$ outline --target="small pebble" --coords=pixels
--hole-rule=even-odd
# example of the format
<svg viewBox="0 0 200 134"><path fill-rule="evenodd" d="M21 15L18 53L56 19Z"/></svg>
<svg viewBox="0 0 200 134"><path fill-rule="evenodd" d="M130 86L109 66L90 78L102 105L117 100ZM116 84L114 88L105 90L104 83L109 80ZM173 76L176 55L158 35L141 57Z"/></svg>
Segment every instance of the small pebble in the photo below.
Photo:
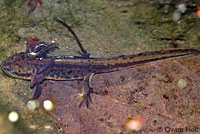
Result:
<svg viewBox="0 0 200 134"><path fill-rule="evenodd" d="M181 88L185 88L187 86L188 82L186 79L179 79L178 83L178 87Z"/></svg>
<svg viewBox="0 0 200 134"><path fill-rule="evenodd" d="M181 12L177 10L173 13L172 19L174 22L178 22L179 21L181 16Z"/></svg>
<svg viewBox="0 0 200 134"><path fill-rule="evenodd" d="M198 10L197 8L196 14L199 19L200 17L200 7Z"/></svg>
<svg viewBox="0 0 200 134"><path fill-rule="evenodd" d="M19 29L17 33L19 34L17 35L24 36L25 36L26 32L26 28L24 27L23 27L19 28Z"/></svg>
<svg viewBox="0 0 200 134"><path fill-rule="evenodd" d="M126 122L126 124L125 125L127 130L132 131L137 131L141 130L144 125L144 120L140 117L135 117L130 119Z"/></svg>
<svg viewBox="0 0 200 134"><path fill-rule="evenodd" d="M46 125L45 124L44 129L49 130L53 130L53 127L50 125Z"/></svg>
<svg viewBox="0 0 200 134"><path fill-rule="evenodd" d="M49 111L53 110L54 106L51 100L46 100L43 102L43 106L45 110Z"/></svg>
<svg viewBox="0 0 200 134"><path fill-rule="evenodd" d="M38 128L40 126L34 125L30 125L29 128L34 130Z"/></svg>
<svg viewBox="0 0 200 134"><path fill-rule="evenodd" d="M187 9L184 3L180 4L177 6L177 8L181 13L185 13L186 9Z"/></svg>
<svg viewBox="0 0 200 134"><path fill-rule="evenodd" d="M40 104L38 100L31 100L27 102L27 106L30 111L33 111L40 106Z"/></svg>
<svg viewBox="0 0 200 134"><path fill-rule="evenodd" d="M9 113L8 118L10 122L17 122L19 119L19 114L15 111L13 111Z"/></svg>

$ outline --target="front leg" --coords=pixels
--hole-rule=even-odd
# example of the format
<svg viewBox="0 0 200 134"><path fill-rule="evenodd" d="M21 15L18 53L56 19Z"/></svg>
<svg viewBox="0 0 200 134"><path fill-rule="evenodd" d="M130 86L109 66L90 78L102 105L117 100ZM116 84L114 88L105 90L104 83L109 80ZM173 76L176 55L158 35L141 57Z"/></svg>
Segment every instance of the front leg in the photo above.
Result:
<svg viewBox="0 0 200 134"><path fill-rule="evenodd" d="M38 99L40 96L42 92L42 90L41 83L37 83L36 85L36 89L32 98L32 100Z"/></svg>
<svg viewBox="0 0 200 134"><path fill-rule="evenodd" d="M31 77L31 81L30 88L34 88L32 87L36 86L36 89L33 97L31 98L34 99L38 99L40 97L42 90L42 89L41 85L44 80L45 80L44 78L46 74L48 71L48 67L50 66L51 62L49 62L49 63L37 70L34 70Z"/></svg>
<svg viewBox="0 0 200 134"><path fill-rule="evenodd" d="M94 75L94 73L89 73L89 74L85 76L83 80L82 93L81 92L80 96L82 99L82 100L79 105L80 108L84 102L86 103L86 107L88 108L90 103L92 103L92 100L90 94L91 93L93 92L93 88L90 87L90 82L92 78Z"/></svg>
<svg viewBox="0 0 200 134"><path fill-rule="evenodd" d="M32 100L37 99L40 97L42 91L41 84L42 83L44 79L44 75L42 74L37 74L38 71L36 71L32 74L31 79L31 81L30 88L34 88L32 87L36 86L36 89L32 98Z"/></svg>

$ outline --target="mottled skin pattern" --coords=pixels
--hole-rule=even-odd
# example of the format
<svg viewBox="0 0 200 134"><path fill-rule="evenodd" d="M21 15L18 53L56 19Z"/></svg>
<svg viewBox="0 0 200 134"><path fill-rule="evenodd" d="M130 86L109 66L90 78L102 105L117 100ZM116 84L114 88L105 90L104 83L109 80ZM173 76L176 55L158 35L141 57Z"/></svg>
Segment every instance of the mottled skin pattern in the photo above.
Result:
<svg viewBox="0 0 200 134"><path fill-rule="evenodd" d="M35 56L25 52L20 53L12 56L6 60L2 64L2 68L4 72L8 75L12 77L29 80L31 80L31 77L34 71L39 70L43 71L44 75L44 79L59 80L67 80L80 79L84 78L87 74L92 73L103 73L115 71L123 69L127 67L132 67L151 62L162 60L173 58L178 58L198 54L199 52L198 50L190 49L176 49L174 50L167 50L151 52L147 52L134 55L124 56L124 55L116 57L110 58L72 58L68 57L64 58L56 57L47 57L39 58Z"/></svg>
<svg viewBox="0 0 200 134"><path fill-rule="evenodd" d="M128 67L132 67L152 62L174 58L179 58L198 54L199 52L198 50L190 49L177 49L173 50L167 50L151 52L147 52L134 55L126 56L123 55L121 56L110 58L94 58L60 57L39 57L30 53L24 52L14 55L10 57L2 63L2 68L5 73L9 76L22 79L31 80L31 88L35 85L40 86L39 84L45 79L56 80L74 80L83 79L88 76L89 78L92 73L96 74L101 73L110 72L120 70ZM41 89L38 89L39 94L35 93L36 94L33 98L35 99L39 97L41 93ZM86 92L91 91L85 89L84 94L90 94ZM89 82L88 85L89 87Z"/></svg>
<svg viewBox="0 0 200 134"><path fill-rule="evenodd" d="M30 88L36 86L36 90L32 99L37 99L41 94L42 90L41 85L43 81L47 79L52 80L83 80L82 95L83 100L81 102L79 106L81 106L85 100L87 108L90 101L91 103L90 93L92 92L92 88L90 88L90 81L93 75L96 74L110 72L119 70L124 69L128 67L133 67L144 64L157 61L176 58L183 58L181 57L196 55L200 53L200 51L193 49L184 49L164 50L160 51L148 52L132 55L126 56L125 55L109 58L91 58L87 52L82 46L78 38L71 28L66 24L57 18L53 18L67 28L72 34L77 42L78 45L81 50L80 55L82 56L58 56L54 57L50 56L47 56L47 54L51 49L56 47L57 45L56 43L48 44L41 42L36 38L31 38L28 40L26 52L22 52L14 55L10 57L2 63L2 68L3 72L9 76L22 79L31 80Z"/></svg>

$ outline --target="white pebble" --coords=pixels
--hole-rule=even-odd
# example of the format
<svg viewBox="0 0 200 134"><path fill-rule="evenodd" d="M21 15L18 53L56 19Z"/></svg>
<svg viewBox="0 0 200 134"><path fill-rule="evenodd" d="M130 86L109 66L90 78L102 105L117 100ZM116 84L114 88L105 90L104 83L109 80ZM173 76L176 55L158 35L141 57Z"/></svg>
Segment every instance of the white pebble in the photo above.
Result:
<svg viewBox="0 0 200 134"><path fill-rule="evenodd" d="M15 122L19 120L19 114L15 111L13 111L9 113L8 118L10 122Z"/></svg>
<svg viewBox="0 0 200 134"><path fill-rule="evenodd" d="M179 21L180 17L181 17L181 13L180 12L176 10L173 14L172 19L172 20L176 22Z"/></svg>
<svg viewBox="0 0 200 134"><path fill-rule="evenodd" d="M45 110L50 111L54 108L54 106L51 100L46 100L43 102L43 106Z"/></svg>
<svg viewBox="0 0 200 134"><path fill-rule="evenodd" d="M138 117L135 117L131 119L125 124L127 130L136 131L137 131L141 130L144 124L144 122L142 118Z"/></svg>
<svg viewBox="0 0 200 134"><path fill-rule="evenodd" d="M183 4L179 4L177 7L177 8L181 13L185 13L186 9L187 9L185 5L186 4L181 3Z"/></svg>
<svg viewBox="0 0 200 134"><path fill-rule="evenodd" d="M179 79L177 85L178 83L178 87L183 89L184 88L188 85L188 83L187 79Z"/></svg>
<svg viewBox="0 0 200 134"><path fill-rule="evenodd" d="M38 100L31 100L27 102L27 106L30 111L33 111L40 106L40 104Z"/></svg>

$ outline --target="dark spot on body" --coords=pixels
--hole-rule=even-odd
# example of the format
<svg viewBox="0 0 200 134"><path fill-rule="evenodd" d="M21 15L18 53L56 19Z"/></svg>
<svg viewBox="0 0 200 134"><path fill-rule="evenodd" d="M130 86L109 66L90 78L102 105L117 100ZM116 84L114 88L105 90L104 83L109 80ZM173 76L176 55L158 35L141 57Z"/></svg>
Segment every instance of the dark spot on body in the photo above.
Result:
<svg viewBox="0 0 200 134"><path fill-rule="evenodd" d="M62 72L61 75L61 77L65 77L65 72Z"/></svg>
<svg viewBox="0 0 200 134"><path fill-rule="evenodd" d="M50 77L54 78L55 74L53 72L52 74L51 72Z"/></svg>
<svg viewBox="0 0 200 134"><path fill-rule="evenodd" d="M59 78L60 76L60 74L58 73L56 73L56 78Z"/></svg>
<svg viewBox="0 0 200 134"><path fill-rule="evenodd" d="M74 78L79 78L79 75L74 75Z"/></svg>
<svg viewBox="0 0 200 134"><path fill-rule="evenodd" d="M65 75L65 79L71 79L71 77L67 75L66 77Z"/></svg>
<svg viewBox="0 0 200 134"><path fill-rule="evenodd" d="M123 61L124 60L128 59L128 57L122 57Z"/></svg>
<svg viewBox="0 0 200 134"><path fill-rule="evenodd" d="M138 56L142 56L144 54L141 53L139 54L138 55Z"/></svg>
<svg viewBox="0 0 200 134"><path fill-rule="evenodd" d="M66 73L70 75L73 71L71 70Z"/></svg>

